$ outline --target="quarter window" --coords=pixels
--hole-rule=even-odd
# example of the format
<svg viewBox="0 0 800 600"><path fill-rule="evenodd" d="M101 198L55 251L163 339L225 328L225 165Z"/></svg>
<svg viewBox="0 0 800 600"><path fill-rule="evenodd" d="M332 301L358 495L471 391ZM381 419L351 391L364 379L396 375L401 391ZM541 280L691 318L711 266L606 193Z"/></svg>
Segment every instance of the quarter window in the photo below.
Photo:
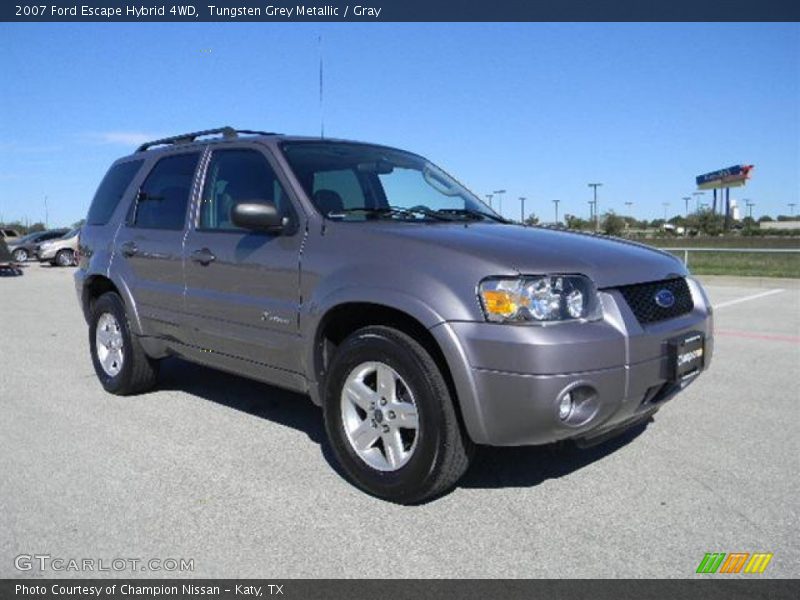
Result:
<svg viewBox="0 0 800 600"><path fill-rule="evenodd" d="M170 156L163 158L156 163L141 188L137 200L132 222L134 226L142 228L177 230L183 229L187 207L195 171L200 153L189 153Z"/></svg>
<svg viewBox="0 0 800 600"><path fill-rule="evenodd" d="M86 221L88 225L103 225L107 223L134 177L143 163L142 159L118 164L111 167L103 179L95 195L88 213Z"/></svg>

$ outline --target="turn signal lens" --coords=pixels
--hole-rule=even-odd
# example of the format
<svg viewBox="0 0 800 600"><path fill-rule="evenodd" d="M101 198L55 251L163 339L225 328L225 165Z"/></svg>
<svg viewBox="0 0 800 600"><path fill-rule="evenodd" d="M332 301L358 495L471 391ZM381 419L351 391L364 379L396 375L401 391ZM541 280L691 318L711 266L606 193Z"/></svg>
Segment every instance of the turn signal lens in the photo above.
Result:
<svg viewBox="0 0 800 600"><path fill-rule="evenodd" d="M512 299L511 295L508 291L490 290L485 290L483 293L484 306L489 313L497 315L512 316L517 310L517 306Z"/></svg>

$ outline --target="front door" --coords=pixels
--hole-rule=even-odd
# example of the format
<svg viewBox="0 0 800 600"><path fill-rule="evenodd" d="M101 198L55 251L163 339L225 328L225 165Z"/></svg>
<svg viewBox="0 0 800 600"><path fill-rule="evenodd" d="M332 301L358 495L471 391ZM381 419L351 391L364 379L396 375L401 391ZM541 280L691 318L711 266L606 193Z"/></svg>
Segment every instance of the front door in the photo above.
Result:
<svg viewBox="0 0 800 600"><path fill-rule="evenodd" d="M196 345L209 352L242 359L286 371L300 372L301 347L298 330L299 264L303 231L295 211L264 149L257 145L220 148L211 152L201 194L185 244L186 309ZM231 207L242 200L274 202L289 224L285 232L277 234L239 229L231 222Z"/></svg>

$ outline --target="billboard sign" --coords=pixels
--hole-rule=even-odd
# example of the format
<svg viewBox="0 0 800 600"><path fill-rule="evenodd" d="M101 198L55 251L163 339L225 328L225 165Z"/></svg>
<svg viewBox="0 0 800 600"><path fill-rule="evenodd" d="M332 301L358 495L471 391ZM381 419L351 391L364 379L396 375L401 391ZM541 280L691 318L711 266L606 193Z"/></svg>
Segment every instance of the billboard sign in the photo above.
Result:
<svg viewBox="0 0 800 600"><path fill-rule="evenodd" d="M730 167L702 175L696 177L697 188L702 190L734 187L743 186L749 178L754 165L736 165Z"/></svg>

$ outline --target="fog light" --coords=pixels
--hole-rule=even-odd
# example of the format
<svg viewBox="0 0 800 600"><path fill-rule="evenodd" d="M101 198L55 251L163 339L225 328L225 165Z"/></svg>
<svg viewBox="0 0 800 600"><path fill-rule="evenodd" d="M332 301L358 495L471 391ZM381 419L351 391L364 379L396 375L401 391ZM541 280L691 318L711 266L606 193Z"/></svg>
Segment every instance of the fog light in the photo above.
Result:
<svg viewBox="0 0 800 600"><path fill-rule="evenodd" d="M560 419L564 420L568 419L572 412L573 408L573 401L571 393L565 393L560 400L558 414Z"/></svg>

